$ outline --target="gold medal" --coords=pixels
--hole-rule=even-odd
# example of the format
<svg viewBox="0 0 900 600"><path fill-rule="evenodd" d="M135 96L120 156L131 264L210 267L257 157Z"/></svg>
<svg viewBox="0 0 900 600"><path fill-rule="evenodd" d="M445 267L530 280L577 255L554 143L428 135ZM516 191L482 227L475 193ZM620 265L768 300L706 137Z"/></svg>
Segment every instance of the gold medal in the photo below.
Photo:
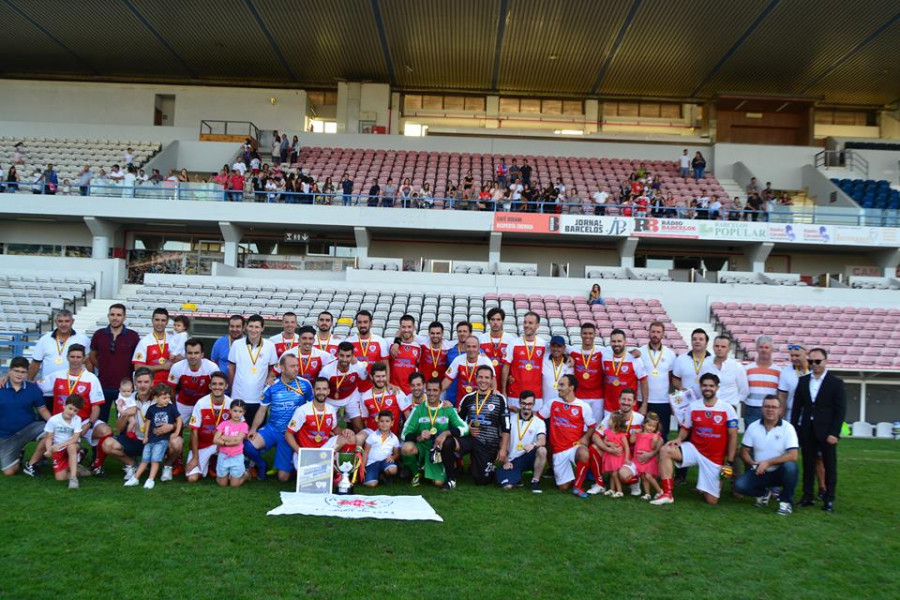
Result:
<svg viewBox="0 0 900 600"><path fill-rule="evenodd" d="M531 363L525 365L525 370L528 371L532 371L534 367Z"/></svg>
<svg viewBox="0 0 900 600"><path fill-rule="evenodd" d="M653 370L652 373L653 377L654 376L660 375L659 374L657 370Z"/></svg>
<svg viewBox="0 0 900 600"><path fill-rule="evenodd" d="M558 383L554 383L552 387L553 387L554 390L557 390L558 388Z"/></svg>
<svg viewBox="0 0 900 600"><path fill-rule="evenodd" d="M256 374L257 372L257 368L256 366L252 366L250 370L251 375L252 374Z"/></svg>
<svg viewBox="0 0 900 600"><path fill-rule="evenodd" d="M432 371L432 377L438 377L439 373L437 370L433 370L435 371Z"/></svg>
<svg viewBox="0 0 900 600"><path fill-rule="evenodd" d="M471 386L467 386L466 385L465 390L468 393L472 393L473 389L473 387Z"/></svg>
<svg viewBox="0 0 900 600"><path fill-rule="evenodd" d="M470 428L475 429L481 428L480 427L480 423L478 420L474 420L474 418L470 423Z"/></svg>
<svg viewBox="0 0 900 600"><path fill-rule="evenodd" d="M434 427L432 427L429 431L431 435L433 435L437 434L437 429Z"/></svg>
<svg viewBox="0 0 900 600"><path fill-rule="evenodd" d="M521 450L525 449L524 448L523 444L519 443L518 445L517 443L516 449L521 451Z"/></svg>
<svg viewBox="0 0 900 600"><path fill-rule="evenodd" d="M590 374L589 372L585 372L584 374L583 372L583 379L587 380L590 379Z"/></svg>
<svg viewBox="0 0 900 600"><path fill-rule="evenodd" d="M323 439L324 438L320 435L318 434L314 436L314 440L316 443L320 443Z"/></svg>
<svg viewBox="0 0 900 600"><path fill-rule="evenodd" d="M165 363L165 358L161 357L158 359L158 363L161 365Z"/></svg>
<svg viewBox="0 0 900 600"><path fill-rule="evenodd" d="M61 356L60 356L56 358L55 361L56 364L62 364L63 360Z"/></svg>
<svg viewBox="0 0 900 600"><path fill-rule="evenodd" d="M499 362L496 358L492 360L492 364L495 368L496 367L499 365Z"/></svg>

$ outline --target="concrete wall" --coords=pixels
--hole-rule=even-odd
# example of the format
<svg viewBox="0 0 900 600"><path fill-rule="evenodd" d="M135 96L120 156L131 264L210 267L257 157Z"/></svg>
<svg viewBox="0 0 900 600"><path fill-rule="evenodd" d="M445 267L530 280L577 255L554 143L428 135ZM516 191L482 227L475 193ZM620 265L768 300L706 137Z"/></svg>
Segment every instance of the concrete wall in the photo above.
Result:
<svg viewBox="0 0 900 600"><path fill-rule="evenodd" d="M39 222L29 222L0 220L0 242L16 244L32 244L82 246L90 247L92 243L92 235L83 221L67 223Z"/></svg>
<svg viewBox="0 0 900 600"><path fill-rule="evenodd" d="M809 195L817 198L817 204L823 206L854 208L858 208L858 204L848 195L837 186L833 184L827 176L810 164L803 167L801 171L801 180L803 187L807 188Z"/></svg>
<svg viewBox="0 0 900 600"><path fill-rule="evenodd" d="M733 164L740 161L762 182L771 181L774 189L799 189L803 187L800 168L806 164L814 164L814 157L821 149L816 147L798 146L778 146L719 143L715 147L716 176L723 178L733 179Z"/></svg>
<svg viewBox="0 0 900 600"><path fill-rule="evenodd" d="M862 157L869 163L869 178L876 180L890 180L893 186L900 184L900 151L868 150L858 150L854 149L853 152Z"/></svg>
<svg viewBox="0 0 900 600"><path fill-rule="evenodd" d="M236 143L180 140L176 140L168 144L161 153L148 163L146 168L149 175L149 169L156 168L164 175L171 169L179 169L184 168L191 172L208 173L218 172L226 164L231 165L240 145Z"/></svg>
<svg viewBox="0 0 900 600"><path fill-rule="evenodd" d="M259 128L298 131L303 129L306 106L306 92L302 90L125 84L119 84L2 80L0 84L0 103L3 120L10 121L41 122L133 126L153 127L155 99L156 94L175 95L174 128L185 128L193 133L191 138L196 140L201 120L253 121Z"/></svg>

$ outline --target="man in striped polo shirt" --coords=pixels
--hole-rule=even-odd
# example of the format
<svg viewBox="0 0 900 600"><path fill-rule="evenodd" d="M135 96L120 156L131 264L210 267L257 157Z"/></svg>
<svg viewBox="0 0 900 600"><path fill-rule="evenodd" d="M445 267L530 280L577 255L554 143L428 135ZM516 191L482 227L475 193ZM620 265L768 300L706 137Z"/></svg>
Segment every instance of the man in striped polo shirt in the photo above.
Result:
<svg viewBox="0 0 900 600"><path fill-rule="evenodd" d="M761 336L756 340L757 360L745 366L749 388L749 394L744 401L743 417L745 430L750 424L761 419L762 415L762 406L764 398L768 395L777 395L778 385L781 373L781 368L772 362L772 357L774 346L772 338L768 336Z"/></svg>

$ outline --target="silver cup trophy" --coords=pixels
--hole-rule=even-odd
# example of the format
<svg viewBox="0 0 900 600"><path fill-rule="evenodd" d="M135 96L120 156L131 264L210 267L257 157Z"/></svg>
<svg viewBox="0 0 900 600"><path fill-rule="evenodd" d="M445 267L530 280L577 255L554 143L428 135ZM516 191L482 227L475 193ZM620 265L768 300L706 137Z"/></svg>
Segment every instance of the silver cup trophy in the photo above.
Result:
<svg viewBox="0 0 900 600"><path fill-rule="evenodd" d="M341 476L337 488L337 495L347 495L353 493L353 486L350 479L350 473L353 469L353 462L345 461L339 464L338 468L341 473Z"/></svg>

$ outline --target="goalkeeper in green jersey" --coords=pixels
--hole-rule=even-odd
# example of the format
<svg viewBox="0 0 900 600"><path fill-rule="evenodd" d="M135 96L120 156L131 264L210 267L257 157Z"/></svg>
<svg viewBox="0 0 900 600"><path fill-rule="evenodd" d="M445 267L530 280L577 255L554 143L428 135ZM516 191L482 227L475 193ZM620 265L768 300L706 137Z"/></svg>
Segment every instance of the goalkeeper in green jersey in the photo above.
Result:
<svg viewBox="0 0 900 600"><path fill-rule="evenodd" d="M443 486L446 479L445 469L441 461L440 450L444 442L449 439L449 443L454 443L453 437L460 437L468 434L468 428L455 409L441 402L441 380L434 377L426 383L426 401L416 406L407 419L401 434L404 443L401 450L403 463L413 475L412 486L419 486L423 476L439 487Z"/></svg>

